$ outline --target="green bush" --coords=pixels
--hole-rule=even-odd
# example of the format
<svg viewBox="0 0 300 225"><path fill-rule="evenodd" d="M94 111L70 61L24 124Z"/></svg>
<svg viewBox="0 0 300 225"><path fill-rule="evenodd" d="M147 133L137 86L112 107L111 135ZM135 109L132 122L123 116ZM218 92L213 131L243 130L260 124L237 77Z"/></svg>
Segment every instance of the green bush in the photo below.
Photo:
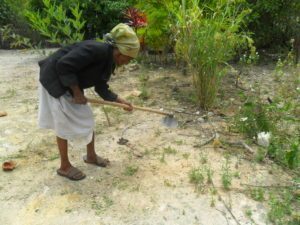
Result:
<svg viewBox="0 0 300 225"><path fill-rule="evenodd" d="M0 0L0 26L6 25L10 23L14 20L14 14L10 6L7 1L8 0Z"/></svg>
<svg viewBox="0 0 300 225"><path fill-rule="evenodd" d="M249 101L245 103L244 104L240 110L240 111L236 118L236 124L239 131L245 134L250 138L256 138L258 133L261 132L269 132L273 130L274 130L274 128L272 122L273 120L272 115L269 109L270 109L268 105L262 103L251 101Z"/></svg>
<svg viewBox="0 0 300 225"><path fill-rule="evenodd" d="M299 34L300 30L300 22L299 18L300 6L300 0L291 0L287 1L281 0L247 0L246 6L253 10L248 18L248 22L247 29L255 34L253 37L255 41L257 47L262 48L262 47L266 48L275 47L278 45L286 45L289 40Z"/></svg>
<svg viewBox="0 0 300 225"><path fill-rule="evenodd" d="M27 22L24 16L24 12L28 5L28 0L0 0L0 48L17 48L32 47L32 42L37 42L38 36L30 27Z"/></svg>

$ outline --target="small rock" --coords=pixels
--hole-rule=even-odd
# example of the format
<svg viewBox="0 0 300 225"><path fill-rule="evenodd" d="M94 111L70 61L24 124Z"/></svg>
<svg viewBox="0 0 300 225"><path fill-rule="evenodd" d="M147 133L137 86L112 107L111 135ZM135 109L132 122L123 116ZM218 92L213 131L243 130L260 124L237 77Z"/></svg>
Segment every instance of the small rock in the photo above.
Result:
<svg viewBox="0 0 300 225"><path fill-rule="evenodd" d="M131 95L134 96L139 97L140 96L142 92L137 90L133 90L135 91L132 91Z"/></svg>
<svg viewBox="0 0 300 225"><path fill-rule="evenodd" d="M209 117L214 115L214 113L212 112L208 112L208 114L207 114Z"/></svg>
<svg viewBox="0 0 300 225"><path fill-rule="evenodd" d="M140 68L138 64L134 63L135 64L130 64L128 69L130 70L128 71L134 71L139 69Z"/></svg>
<svg viewBox="0 0 300 225"><path fill-rule="evenodd" d="M201 117L197 119L198 122L203 123L205 120Z"/></svg>
<svg viewBox="0 0 300 225"><path fill-rule="evenodd" d="M258 132L257 141L260 146L267 147L269 146L270 142L271 133L269 132L260 132L259 134Z"/></svg>

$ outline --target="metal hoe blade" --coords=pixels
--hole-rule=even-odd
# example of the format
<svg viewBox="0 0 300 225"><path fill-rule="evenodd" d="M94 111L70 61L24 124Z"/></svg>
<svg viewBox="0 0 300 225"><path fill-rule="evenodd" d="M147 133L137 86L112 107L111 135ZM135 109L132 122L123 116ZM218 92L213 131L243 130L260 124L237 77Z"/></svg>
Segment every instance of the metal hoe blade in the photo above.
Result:
<svg viewBox="0 0 300 225"><path fill-rule="evenodd" d="M178 122L177 121L172 114L171 116L167 116L163 118L161 122L163 122L161 123L167 127L172 128L176 128L178 126Z"/></svg>

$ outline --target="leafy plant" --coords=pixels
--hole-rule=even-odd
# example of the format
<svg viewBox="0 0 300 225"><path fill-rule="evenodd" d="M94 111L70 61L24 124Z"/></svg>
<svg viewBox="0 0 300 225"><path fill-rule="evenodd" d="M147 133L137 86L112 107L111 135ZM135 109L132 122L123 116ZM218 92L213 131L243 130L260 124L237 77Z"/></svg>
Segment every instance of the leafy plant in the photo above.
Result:
<svg viewBox="0 0 300 225"><path fill-rule="evenodd" d="M84 34L82 30L86 22L82 18L82 12L80 9L78 3L76 6L70 7L71 15L73 16L68 16L66 11L61 3L59 5L51 3L51 0L43 0L44 7L42 12L38 11L32 11L28 10L26 13L26 17L27 17L33 29L37 30L42 35L46 37L50 43L54 43L63 45L72 43L83 40Z"/></svg>
<svg viewBox="0 0 300 225"><path fill-rule="evenodd" d="M137 166L127 166L124 172L124 175L129 176L133 176L136 172L137 174L138 168Z"/></svg>
<svg viewBox="0 0 300 225"><path fill-rule="evenodd" d="M290 149L286 152L285 156L287 164L288 165L290 169L292 169L296 168L300 166L300 139L299 137L299 141L292 142L291 146L290 144Z"/></svg>
<svg viewBox="0 0 300 225"><path fill-rule="evenodd" d="M232 174L230 170L229 161L228 157L226 157L225 165L222 165L222 183L225 190L229 190L231 185L232 179Z"/></svg>
<svg viewBox="0 0 300 225"><path fill-rule="evenodd" d="M265 190L262 188L254 188L250 190L250 194L251 198L257 201L262 202L265 198Z"/></svg>
<svg viewBox="0 0 300 225"><path fill-rule="evenodd" d="M129 20L129 22L128 24L135 29L136 32L138 28L139 28L147 26L147 22L146 15L137 9L132 7L130 8L128 8L124 13L124 17Z"/></svg>
<svg viewBox="0 0 300 225"><path fill-rule="evenodd" d="M272 116L267 105L262 103L250 101L249 101L245 103L244 103L238 115L235 120L236 120L237 127L240 131L244 133L250 138L256 137L259 132L268 132L272 130Z"/></svg>
<svg viewBox="0 0 300 225"><path fill-rule="evenodd" d="M7 0L0 0L0 26L6 25L11 23L14 19L14 14Z"/></svg>
<svg viewBox="0 0 300 225"><path fill-rule="evenodd" d="M296 35L300 30L299 14L300 8L300 2L297 0L281 1L283 0L262 0L258 1L248 0L244 3L246 7L252 8L251 14L247 18L247 28L250 32L254 33L253 37L256 43L259 48L267 48L286 45L288 41Z"/></svg>
<svg viewBox="0 0 300 225"><path fill-rule="evenodd" d="M195 186L197 189L198 190L203 190L205 182L205 176L203 171L199 168L196 168L192 169L189 173L189 178L191 183L195 184Z"/></svg>
<svg viewBox="0 0 300 225"><path fill-rule="evenodd" d="M137 8L141 10L146 14L147 18L147 26L138 30L138 33L141 38L140 38L144 44L149 49L156 52L156 53L164 51L169 48L172 48L172 37L171 39L172 34L169 25L171 21L170 18L170 13L172 5L179 3L179 0L172 1L170 0L158 1L160 0L151 0L147 1L138 1Z"/></svg>
<svg viewBox="0 0 300 225"><path fill-rule="evenodd" d="M67 9L67 16L71 18L72 14L68 7L75 7L79 6L79 10L82 11L82 21L86 21L81 31L85 35L85 39L102 38L102 35L108 32L116 25L121 22L126 22L124 18L124 11L128 8L134 4L135 0L113 0L115 1L107 0L96 0L92 1L82 0L63 0L59 1L55 0L50 0L52 5L57 4L58 2L62 5L64 9ZM43 0L30 0L31 11L40 11L43 15L43 9L44 7Z"/></svg>
<svg viewBox="0 0 300 225"><path fill-rule="evenodd" d="M246 16L251 11L239 8L240 1L223 1L219 0L213 1L207 1L203 3L198 0L193 0L187 1L183 0L181 7L172 13L176 16L178 22L173 29L176 40L176 53L185 59L191 69L193 77L193 81L199 104L202 108L207 109L213 105L218 89L219 82L225 71L224 67L227 61L233 58L237 49L252 43L247 35L240 31Z"/></svg>
<svg viewBox="0 0 300 225"><path fill-rule="evenodd" d="M268 213L268 217L270 221L274 223L276 225L283 225L288 224L289 218L292 212L291 201L292 203L292 195L288 192L290 191L285 191L282 196L279 196L277 197L273 195L272 194L269 202L270 210Z"/></svg>
<svg viewBox="0 0 300 225"><path fill-rule="evenodd" d="M166 154L176 154L177 152L177 150L169 146L164 148L163 147L163 152Z"/></svg>

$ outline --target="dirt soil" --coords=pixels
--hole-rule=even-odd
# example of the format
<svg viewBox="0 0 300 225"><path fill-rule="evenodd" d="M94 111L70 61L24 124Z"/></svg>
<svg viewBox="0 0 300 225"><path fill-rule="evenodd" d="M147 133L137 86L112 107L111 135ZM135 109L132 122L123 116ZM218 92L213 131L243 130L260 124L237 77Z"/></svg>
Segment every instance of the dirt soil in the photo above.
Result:
<svg viewBox="0 0 300 225"><path fill-rule="evenodd" d="M145 112L135 111L131 113L111 107L105 107L109 120L109 125L102 106L92 105L96 124L96 147L98 154L111 159L111 166L107 168L100 168L84 163L82 157L85 153L85 146L75 142L70 144L69 154L72 163L87 175L86 179L78 182L71 181L57 175L56 171L60 162L54 133L49 130L40 130L37 126L38 96L38 78L39 70L37 62L45 56L31 51L10 51L0 50L0 111L6 111L8 115L0 118L0 162L13 159L17 164L16 169L10 172L0 171L0 224L5 225L95 224L100 225L203 225L268 224L267 219L268 207L266 203L253 200L249 194L249 185L272 185L288 183L291 178L277 166L269 163L257 164L247 149L240 145L230 147L222 144L222 140L235 142L244 141L243 137L228 131L230 123L228 119L235 111L235 99L218 104L225 110L215 109L210 112L201 111L191 104L189 94L191 89L190 78L182 75L179 70L160 67L145 67L138 65L130 65L123 69L119 69L110 82L112 89L120 95L138 104L158 109L173 109L179 122L179 127L175 129L165 128L160 122L162 116ZM242 79L249 88L254 81L259 82L266 80L266 74L271 73L271 69L267 67L255 67ZM201 167L206 178L207 171L212 171L212 183L205 180L201 187L196 188L189 178L190 170ZM226 163L226 157L232 178L231 190L224 190L222 183L222 176ZM234 75L229 75L227 82L230 90L234 88ZM118 143L121 137L128 140L127 144ZM92 90L87 90L86 95L95 97ZM219 140L213 141L215 134L219 135ZM142 88L142 80L146 81L146 87ZM251 148L256 150L257 146L251 144ZM251 218L246 214L251 211Z"/></svg>

